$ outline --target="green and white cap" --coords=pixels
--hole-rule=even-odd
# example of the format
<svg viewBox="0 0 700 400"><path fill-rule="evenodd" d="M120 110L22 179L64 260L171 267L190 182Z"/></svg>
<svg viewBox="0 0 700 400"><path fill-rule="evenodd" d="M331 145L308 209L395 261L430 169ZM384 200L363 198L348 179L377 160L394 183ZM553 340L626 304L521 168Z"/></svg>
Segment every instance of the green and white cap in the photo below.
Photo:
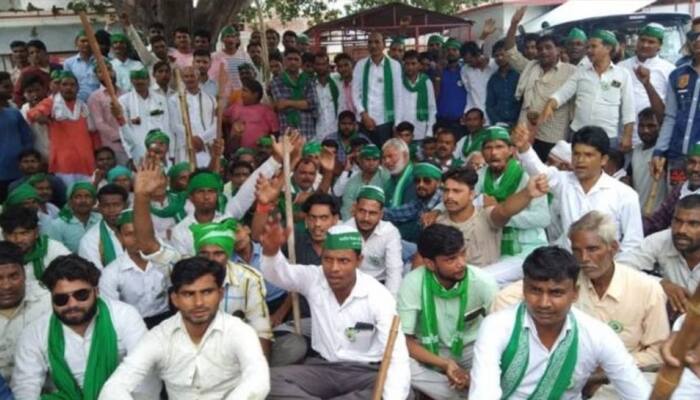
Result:
<svg viewBox="0 0 700 400"><path fill-rule="evenodd" d="M324 250L356 250L360 251L362 248L362 241L360 233L357 229L347 225L337 225L330 228L327 233L324 244Z"/></svg>
<svg viewBox="0 0 700 400"><path fill-rule="evenodd" d="M375 200L383 204L385 203L385 194L384 190L380 187L372 185L365 185L360 188L357 199L364 199Z"/></svg>

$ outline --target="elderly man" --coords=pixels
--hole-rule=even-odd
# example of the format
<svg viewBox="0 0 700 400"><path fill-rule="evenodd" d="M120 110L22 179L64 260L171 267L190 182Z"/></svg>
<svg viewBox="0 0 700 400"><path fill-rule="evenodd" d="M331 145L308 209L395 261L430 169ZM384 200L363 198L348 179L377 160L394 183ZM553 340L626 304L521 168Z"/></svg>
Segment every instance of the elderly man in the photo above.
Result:
<svg viewBox="0 0 700 400"><path fill-rule="evenodd" d="M413 171L414 167L410 160L409 149L405 142L398 138L391 138L382 146L382 162L383 166L391 175L389 180L384 187L387 200L386 207L389 208L399 207L405 204L413 202L417 198L415 185L413 177ZM415 242L418 236L418 230L414 224L404 223L397 225L403 240Z"/></svg>

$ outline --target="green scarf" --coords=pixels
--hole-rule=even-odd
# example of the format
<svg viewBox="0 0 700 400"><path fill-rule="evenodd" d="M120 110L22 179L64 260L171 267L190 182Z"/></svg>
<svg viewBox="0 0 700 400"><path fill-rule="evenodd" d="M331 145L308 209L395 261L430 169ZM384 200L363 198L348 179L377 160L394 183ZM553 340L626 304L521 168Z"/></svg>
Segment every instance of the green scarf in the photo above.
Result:
<svg viewBox="0 0 700 400"><path fill-rule="evenodd" d="M305 100L305 89L309 79L308 75L302 72L295 83L285 70L279 75L284 85L288 87L292 92L291 100ZM301 124L301 115L299 110L291 108L284 111L286 115L288 124L293 127L299 128Z"/></svg>
<svg viewBox="0 0 700 400"><path fill-rule="evenodd" d="M177 193L171 192L167 192L167 206L161 208L151 205L150 210L152 214L160 218L173 218L176 222L180 222L186 216L185 205L187 197L184 192Z"/></svg>
<svg viewBox="0 0 700 400"><path fill-rule="evenodd" d="M100 239L100 252L102 264L105 267L115 259L116 259L116 251L111 237L109 233L110 228L108 227L104 219L100 223L99 229Z"/></svg>
<svg viewBox="0 0 700 400"><path fill-rule="evenodd" d="M493 176L490 168L487 168L484 178L484 193L495 198L500 203L504 201L516 192L524 173L523 169L517 161L511 158L506 165L499 182L497 178ZM518 229L510 226L504 226L502 230L501 251L501 255L515 255L522 251L518 238Z"/></svg>
<svg viewBox="0 0 700 400"><path fill-rule="evenodd" d="M331 93L335 111L335 114L338 114L339 104L338 105L339 94L339 90L337 85L333 79L332 77L328 76L327 81L327 85L328 83Z"/></svg>
<svg viewBox="0 0 700 400"><path fill-rule="evenodd" d="M451 299L459 296L459 313L457 316L457 326L455 331L451 340L450 349L452 355L457 359L461 359L464 345L463 336L465 329L464 315L466 311L468 295L468 270L465 274L465 277L451 289L445 289L437 280L433 273L426 269L424 272L421 299L422 309L420 316L421 338L421 343L432 353L438 355L439 344L438 325L435 307L435 297L447 299Z"/></svg>
<svg viewBox="0 0 700 400"><path fill-rule="evenodd" d="M390 207L397 207L403 204L403 196L407 186L413 179L413 165L410 161L398 179L391 193L390 202Z"/></svg>
<svg viewBox="0 0 700 400"><path fill-rule="evenodd" d="M385 122L394 122L394 117L393 78L391 67L391 61L387 58L385 56L383 60L384 64L383 68L384 92ZM363 72L362 93L362 104L364 109L368 112L369 73L370 65L372 62L371 58L368 58L365 64Z"/></svg>
<svg viewBox="0 0 700 400"><path fill-rule="evenodd" d="M550 356L544 375L540 379L537 386L528 399L560 399L570 385L577 362L578 344L578 328L574 316L570 312L569 316L572 328ZM522 302L517 309L516 321L507 346L501 357L501 376L502 400L508 399L519 386L527 370L529 359L529 338L528 329L523 327L523 322L525 311L525 306Z"/></svg>
<svg viewBox="0 0 700 400"><path fill-rule="evenodd" d="M481 151L483 142L487 135L487 131L485 129L481 129L476 132L465 136L465 140L462 147L462 152L465 157L475 151Z"/></svg>
<svg viewBox="0 0 700 400"><path fill-rule="evenodd" d="M44 261L45 256L47 255L49 239L47 235L39 235L39 236L32 250L24 255L24 263L26 264L30 262L32 263L33 271L35 278L40 282L45 268Z"/></svg>
<svg viewBox="0 0 700 400"><path fill-rule="evenodd" d="M97 310L91 344L85 371L84 383L82 390L74 377L65 359L65 350L64 327L55 315L51 316L50 320L48 340L48 358L52 379L57 389L57 392L41 396L41 400L96 400L103 386L109 377L117 367L119 361L118 356L117 335L111 319L109 310L103 300L98 298L96 302Z"/></svg>
<svg viewBox="0 0 700 400"><path fill-rule="evenodd" d="M417 93L416 114L418 121L428 121L429 116L428 113L428 94L427 83L428 79L427 75L423 73L419 73L418 77L414 85L409 82L405 75L403 77L403 82L405 89L412 93Z"/></svg>

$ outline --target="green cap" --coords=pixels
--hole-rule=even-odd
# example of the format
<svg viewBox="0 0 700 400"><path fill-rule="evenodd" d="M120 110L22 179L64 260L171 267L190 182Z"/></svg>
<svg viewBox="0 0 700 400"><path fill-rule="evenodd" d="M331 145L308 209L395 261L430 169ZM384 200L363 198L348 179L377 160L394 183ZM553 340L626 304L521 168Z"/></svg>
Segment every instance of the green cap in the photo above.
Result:
<svg viewBox="0 0 700 400"><path fill-rule="evenodd" d="M265 147L271 147L273 143L272 139L269 135L265 135L265 136L260 137L257 142L257 145Z"/></svg>
<svg viewBox="0 0 700 400"><path fill-rule="evenodd" d="M169 146L170 140L169 136L166 133L159 129L151 129L147 134L145 140L145 145L147 149L153 144L157 142L163 143L167 146Z"/></svg>
<svg viewBox="0 0 700 400"><path fill-rule="evenodd" d="M76 40L81 37L87 37L87 35L84 29L80 29L77 33L75 37Z"/></svg>
<svg viewBox="0 0 700 400"><path fill-rule="evenodd" d="M385 194L383 189L377 186L371 185L365 185L360 188L357 196L357 200L362 199L376 200L382 204L386 203L385 202Z"/></svg>
<svg viewBox="0 0 700 400"><path fill-rule="evenodd" d="M243 155L253 155L253 157L256 153L254 149L247 147L240 147L239 150L238 148L234 154L234 157L239 157Z"/></svg>
<svg viewBox="0 0 700 400"><path fill-rule="evenodd" d="M235 27L231 26L225 26L221 31L220 35L222 38L226 36L239 36L239 32L238 31Z"/></svg>
<svg viewBox="0 0 700 400"><path fill-rule="evenodd" d="M507 129L501 126L495 125L497 126L492 126L485 129L485 134L482 141L481 146L482 147L488 142L494 140L501 140L505 142L510 145L511 143L510 135Z"/></svg>
<svg viewBox="0 0 700 400"><path fill-rule="evenodd" d="M693 156L700 156L700 142L696 143L689 148L687 155L688 157Z"/></svg>
<svg viewBox="0 0 700 400"><path fill-rule="evenodd" d="M573 27L569 32L566 38L567 43L569 41L577 40L582 41L584 42L588 40L586 33L581 29L577 27Z"/></svg>
<svg viewBox="0 0 700 400"><path fill-rule="evenodd" d="M178 177L181 173L186 171L189 172L191 171L191 167L189 162L179 162L181 163L174 164L168 171L167 176L172 179Z"/></svg>
<svg viewBox="0 0 700 400"><path fill-rule="evenodd" d="M443 45L443 38L439 35L431 35L428 40L428 44L438 44Z"/></svg>
<svg viewBox="0 0 700 400"><path fill-rule="evenodd" d="M445 49L452 48L456 49L460 49L462 45L460 41L456 39L452 38L448 38L444 43L443 46Z"/></svg>
<svg viewBox="0 0 700 400"><path fill-rule="evenodd" d="M21 184L9 193L5 202L5 206L11 206L22 205L23 202L30 199L34 199L38 202L43 202L37 191L34 187L29 184L25 182Z"/></svg>
<svg viewBox="0 0 700 400"><path fill-rule="evenodd" d="M650 23L645 26L642 29L639 33L639 36L645 36L654 38L658 39L662 44L663 41L665 30L664 26L658 23Z"/></svg>
<svg viewBox="0 0 700 400"><path fill-rule="evenodd" d="M79 181L81 182L76 182L72 184L68 192L68 198L72 198L75 193L79 190L86 190L94 199L97 195L95 186L91 183L86 181Z"/></svg>
<svg viewBox="0 0 700 400"><path fill-rule="evenodd" d="M401 36L395 36L397 37L393 37L391 41L391 45L397 44L402 45L406 44L405 43L405 38Z"/></svg>
<svg viewBox="0 0 700 400"><path fill-rule="evenodd" d="M414 177L419 178L426 178L436 180L441 180L442 176L442 172L440 168L433 164L428 162L423 162L415 164L413 172Z"/></svg>
<svg viewBox="0 0 700 400"><path fill-rule="evenodd" d="M377 146L372 144L368 144L363 146L360 151L359 154L360 157L366 159L377 159L381 158L381 151Z"/></svg>
<svg viewBox="0 0 700 400"><path fill-rule="evenodd" d="M134 221L133 209L124 209L119 215L116 223L117 227L120 227L125 224L133 223Z"/></svg>
<svg viewBox="0 0 700 400"><path fill-rule="evenodd" d="M59 72L58 79L68 79L68 78L76 80L77 83L77 79L75 76L71 71L66 70L62 70Z"/></svg>
<svg viewBox="0 0 700 400"><path fill-rule="evenodd" d="M108 171L106 177L108 183L113 183L119 177L125 176L131 179L132 177L132 171L126 167L121 165L117 165Z"/></svg>
<svg viewBox="0 0 700 400"><path fill-rule="evenodd" d="M112 33L110 36L110 43L113 44L117 42L120 42L128 44L129 40L127 36L123 33Z"/></svg>
<svg viewBox="0 0 700 400"><path fill-rule="evenodd" d="M53 80L57 80L61 79L61 76L62 70L52 70L50 74L50 79Z"/></svg>
<svg viewBox="0 0 700 400"><path fill-rule="evenodd" d="M313 155L320 155L322 150L322 147L320 142L314 141L312 141L307 143L303 146L302 153L302 157L305 157Z"/></svg>
<svg viewBox="0 0 700 400"><path fill-rule="evenodd" d="M616 37L614 33L608 30L599 29L595 30L591 36L592 40L593 38L601 40L604 43L613 46L617 46L618 42Z"/></svg>
<svg viewBox="0 0 700 400"><path fill-rule="evenodd" d="M220 176L212 172L206 171L198 173L191 177L188 183L187 190L187 194L190 195L197 190L204 189L213 189L217 191L217 192L221 192L223 188L223 184Z"/></svg>
<svg viewBox="0 0 700 400"><path fill-rule="evenodd" d="M203 245L214 245L219 247L226 252L229 259L233 253L235 241L235 233L237 229L237 222L234 218L229 218L218 222L198 224L194 224L189 227L192 232L194 240L195 250L198 253Z"/></svg>
<svg viewBox="0 0 700 400"><path fill-rule="evenodd" d="M326 235L324 246L324 250L362 250L362 241L360 233L355 228L345 225L335 225L329 229Z"/></svg>
<svg viewBox="0 0 700 400"><path fill-rule="evenodd" d="M135 70L131 70L129 73L130 79L148 79L149 77L148 69L144 68L143 69Z"/></svg>
<svg viewBox="0 0 700 400"><path fill-rule="evenodd" d="M300 33L297 37L296 41L300 44L307 45L309 44L309 38L306 34L302 33Z"/></svg>
<svg viewBox="0 0 700 400"><path fill-rule="evenodd" d="M48 180L48 175L45 173L37 173L32 175L25 181L29 184L33 186L37 183L42 182Z"/></svg>

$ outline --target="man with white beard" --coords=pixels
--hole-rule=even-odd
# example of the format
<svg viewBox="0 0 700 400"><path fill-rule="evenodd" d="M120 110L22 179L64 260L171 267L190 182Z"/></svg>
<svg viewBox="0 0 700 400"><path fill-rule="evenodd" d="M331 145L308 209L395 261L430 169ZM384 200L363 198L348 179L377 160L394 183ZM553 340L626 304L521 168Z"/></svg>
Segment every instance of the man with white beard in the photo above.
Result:
<svg viewBox="0 0 700 400"><path fill-rule="evenodd" d="M382 163L384 167L391 175L389 180L385 185L386 200L385 205L386 208L395 208L414 201L418 199L413 174L414 165L410 162L409 149L405 142L398 138L391 138L382 147ZM412 242L416 242L420 228L412 221L396 224L403 240Z"/></svg>

